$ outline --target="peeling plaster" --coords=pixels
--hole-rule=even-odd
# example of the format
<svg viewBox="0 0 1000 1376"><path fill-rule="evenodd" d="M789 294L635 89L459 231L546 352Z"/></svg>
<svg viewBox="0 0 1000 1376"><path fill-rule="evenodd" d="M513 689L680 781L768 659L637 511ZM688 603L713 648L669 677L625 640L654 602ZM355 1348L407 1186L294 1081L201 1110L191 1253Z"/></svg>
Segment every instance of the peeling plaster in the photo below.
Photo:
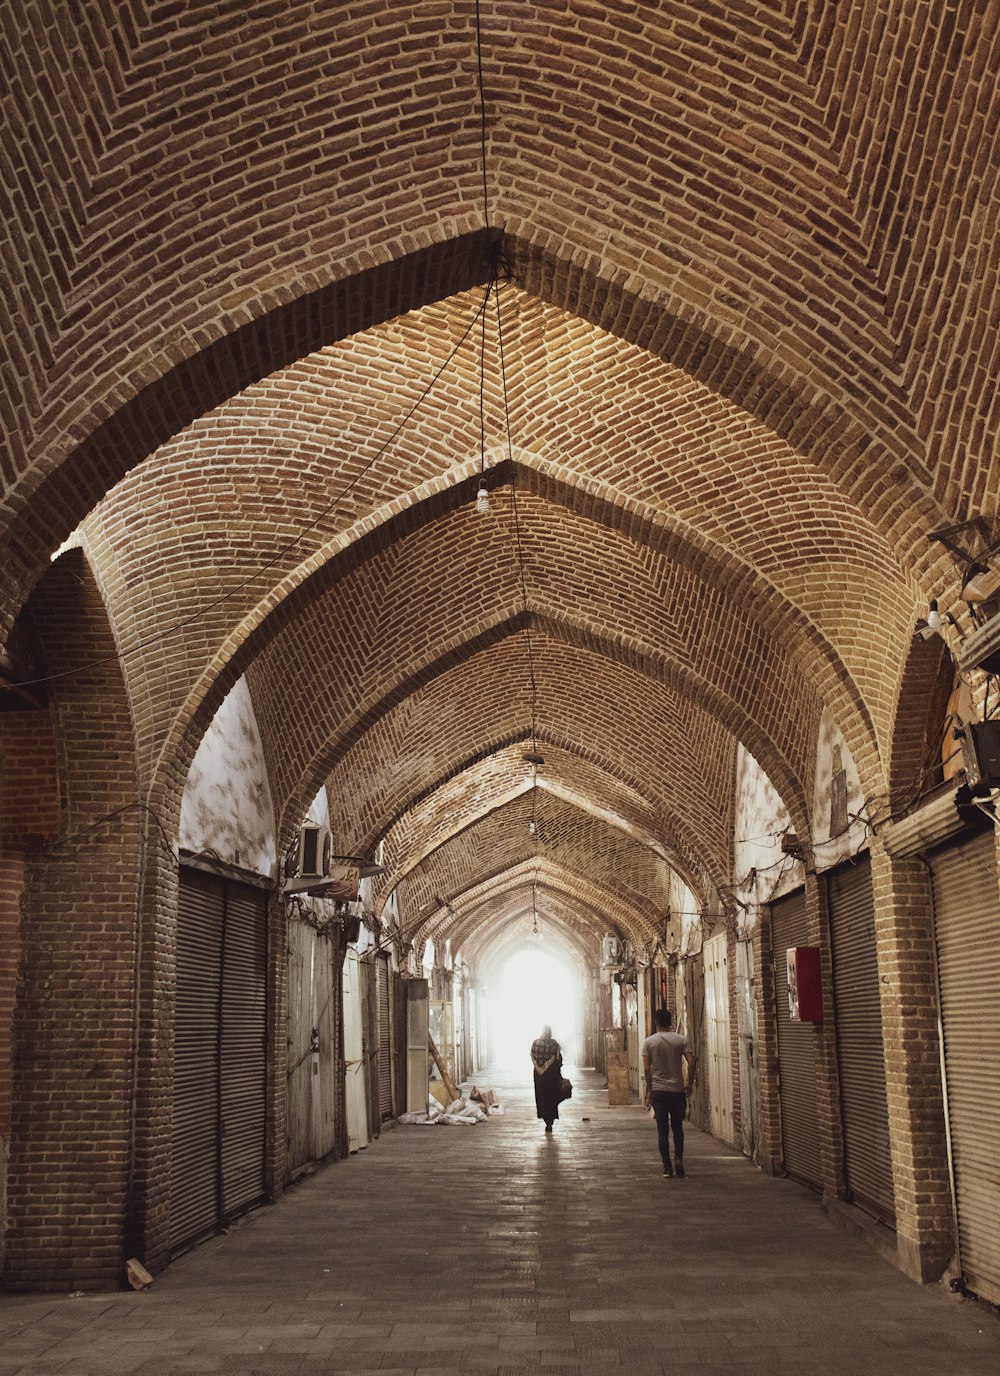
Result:
<svg viewBox="0 0 1000 1376"><path fill-rule="evenodd" d="M756 926L759 907L802 884L806 875L803 864L784 854L781 848L781 837L791 830L791 820L787 808L768 776L748 750L740 744L737 755L735 801L734 870L735 895L747 908L740 923L740 935L745 935Z"/></svg>
<svg viewBox="0 0 1000 1376"><path fill-rule="evenodd" d="M860 816L865 801L856 764L843 736L829 712L825 708L821 718L818 744L813 806L814 832L813 842L815 862L818 870L825 870L851 857L867 844L867 828Z"/></svg>
<svg viewBox="0 0 1000 1376"><path fill-rule="evenodd" d="M180 846L192 852L213 855L221 861L273 877L276 865L276 842L274 813L261 741L247 685L241 677L224 700L200 743L188 775L182 799L179 833Z"/></svg>

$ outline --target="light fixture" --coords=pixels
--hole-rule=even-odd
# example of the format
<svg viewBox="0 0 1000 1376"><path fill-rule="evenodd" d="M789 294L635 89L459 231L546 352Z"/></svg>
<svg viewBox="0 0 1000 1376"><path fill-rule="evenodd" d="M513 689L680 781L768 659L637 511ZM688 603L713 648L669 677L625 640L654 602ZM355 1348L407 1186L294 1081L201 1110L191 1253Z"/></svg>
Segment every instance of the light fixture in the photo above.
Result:
<svg viewBox="0 0 1000 1376"><path fill-rule="evenodd" d="M931 600L929 604L929 609L927 619L927 626L929 630L935 633L940 631L942 623L942 619L938 608L938 604L936 600Z"/></svg>
<svg viewBox="0 0 1000 1376"><path fill-rule="evenodd" d="M528 825L528 831L531 836L535 836L537 828L536 827L536 823L534 818L530 818Z"/></svg>
<svg viewBox="0 0 1000 1376"><path fill-rule="evenodd" d="M480 485L476 497L476 509L479 514L489 514L491 509L490 504L489 492L486 486L484 479L481 479Z"/></svg>

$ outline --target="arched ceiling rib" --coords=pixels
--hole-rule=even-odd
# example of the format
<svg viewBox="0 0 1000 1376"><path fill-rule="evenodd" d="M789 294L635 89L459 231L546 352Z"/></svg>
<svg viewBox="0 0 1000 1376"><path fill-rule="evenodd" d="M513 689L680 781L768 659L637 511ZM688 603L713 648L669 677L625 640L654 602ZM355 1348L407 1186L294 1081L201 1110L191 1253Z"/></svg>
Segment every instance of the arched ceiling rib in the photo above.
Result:
<svg viewBox="0 0 1000 1376"><path fill-rule="evenodd" d="M710 873L722 883L728 846L729 805L737 744L727 729L695 704L626 665L610 662L584 646L550 637L537 625L532 636L537 665L539 741L546 763L539 775L597 799L608 798L638 833L657 832L675 867L701 887ZM394 869L411 864L413 854L442 839L515 780L530 783L531 772L522 757L530 748L530 682L526 635L515 632L461 661L403 701L372 726L327 778L335 834L346 850L366 854L381 835Z"/></svg>
<svg viewBox="0 0 1000 1376"><path fill-rule="evenodd" d="M300 720L335 722L340 740L367 729L378 715L469 646L518 613L520 600L508 495L485 523L468 502L404 537L361 565L326 568L302 593L280 605L273 619L275 639L259 656L262 677L273 671L286 732ZM675 675L677 685L702 683L719 697L713 710L731 714L731 725L757 738L747 742L765 765L767 735L790 762L809 751L788 698L808 701L816 693L769 639L757 605L741 606L737 568L724 590L705 585L698 556L690 569L574 513L521 494L529 602L551 621L585 624L592 643L611 646L614 657L658 664L656 675ZM297 732L274 761L280 795L313 770L318 743ZM870 746L854 719L856 754L863 760ZM335 663L338 672L313 684L314 667ZM327 734L323 742L329 769L336 759ZM420 616L415 619L413 597L419 588ZM317 713L317 702L328 703L328 711Z"/></svg>
<svg viewBox="0 0 1000 1376"><path fill-rule="evenodd" d="M464 927L461 939L461 954L470 966L489 982L491 970L495 970L505 959L522 949L570 959L578 971L581 991L585 986L584 973L592 971L600 956L600 940L602 935L593 924L582 928L575 910L549 890L543 897L543 915L538 925L538 936L533 931L534 924L529 891L509 894L509 905L480 916L477 924Z"/></svg>
<svg viewBox="0 0 1000 1376"><path fill-rule="evenodd" d="M446 542L454 554L441 578L450 582L453 601L441 596L444 587L421 588L422 623L413 624L408 601L385 611L398 617L396 633L388 620L379 620L356 639L347 633L342 618L344 601L318 598L287 641L279 637L255 664L252 680L270 688L254 695L263 730L277 745L270 766L280 805L298 789L301 803L290 811L293 826L308 799L301 794L307 778L321 779L350 745L398 702L496 638L507 638L522 628L515 597L513 615L496 614L496 588L490 588L489 607L478 606L472 576L460 556L460 530ZM693 698L749 745L794 808L803 805L797 778L802 778L815 733L807 726L810 714L818 721L819 700L764 639L757 626L736 608L713 609L719 657L714 665L702 626L692 621L685 630L664 621L663 605L705 607L696 584L674 598L670 585L650 584L641 599L634 584L624 585L622 601L608 596L610 589L586 588L570 570L575 603L573 618L560 607L558 615L539 618L554 631L538 672L551 676L553 696L578 692L574 679L566 677L555 648L561 641L574 640L639 673L632 681L635 691L649 697L656 682L670 687L677 696ZM336 676L290 676L287 667L298 662L337 665ZM484 678L470 690L487 704L500 695L501 687ZM516 701L522 727L530 711L530 688L523 680ZM371 607L382 605L366 581L352 605ZM427 657L427 624L440 628L440 653ZM317 724L312 733L288 729L299 722ZM672 654L656 631L660 621L667 644L679 647ZM604 613L609 619L604 634L597 628ZM341 658L344 644L353 646L350 659ZM379 693L365 701L374 684Z"/></svg>
<svg viewBox="0 0 1000 1376"><path fill-rule="evenodd" d="M543 924L547 915L556 914L565 932L574 934L582 950L591 956L604 933L615 931L641 949L654 946L665 930L662 912L651 922L626 901L617 885L607 889L593 884L594 869L588 874L560 867L551 856L531 856L499 874L482 878L452 900L438 894L444 901L414 920L411 938L419 942L432 936L436 944L450 938L453 950L474 951L477 942L504 929L511 920L531 926L536 909Z"/></svg>
<svg viewBox="0 0 1000 1376"><path fill-rule="evenodd" d="M875 35L851 5L833 20L803 12L791 23L768 5L731 13L684 4L649 9L622 25L613 11L568 25L564 14L483 11L491 104L489 156L497 219L533 227L538 240L568 241L695 315L714 315L762 348L796 354L800 364L843 378L884 406L894 344L890 303L905 302L906 262L932 264L960 227L926 245L912 232L931 218L934 173L975 161L969 123L988 147L992 130L974 96L987 92L993 34L980 15L973 16L948 50L927 7L908 7L905 24L884 24ZM206 343L314 286L399 253L401 241L426 245L446 214L454 226L481 220L471 13L456 12L428 43L400 44L402 33L421 33L428 16L402 5L380 20L367 5L300 21L292 10L279 23L228 10L224 47L218 46L218 18L203 10L186 25L135 26L131 12L84 7L89 43L67 51L50 26L31 25L15 0L9 34L15 54L27 33L41 45L25 63L52 73L35 91L16 82L6 104L14 149L47 143L58 126L69 159L36 174L41 182L68 166L71 191L18 208L23 281L50 282L61 311L11 322L29 358L78 357L83 365L73 379L23 377L14 408L20 451L32 458L31 434L56 430L66 408L105 415L125 358L144 355L149 376L160 376L198 340ZM933 52L934 97L945 105L965 94L969 119L933 122L935 137L915 138L907 151L907 197L888 174L899 129L914 126L926 83L900 84L899 56ZM915 272L910 296L923 305L941 274ZM955 190L971 208L984 191L981 174ZM915 336L907 353L932 357L938 341ZM96 383L85 371L102 349L108 362ZM234 230L230 186L239 188L240 223ZM95 81L104 49L114 78ZM204 64L212 24L210 98ZM79 90L91 92L92 110L80 109ZM197 122L182 116L197 100Z"/></svg>
<svg viewBox="0 0 1000 1376"><path fill-rule="evenodd" d="M434 801L483 834L525 801L498 766L530 729L532 700L520 641L529 630L540 650L536 711L564 771L545 801L676 862L707 885L725 861L731 826L713 791L737 738L754 752L804 827L817 714L826 704L843 728L867 789L880 787L917 602L954 591L954 567L926 531L997 507L997 56L997 25L983 7L675 3L631 12L482 3L488 113L486 175L497 234L477 232L483 213L472 6L431 16L420 5L293 7L277 17L210 3L179 18L175 7L82 4L72 35L32 0L13 0L2 22L12 80L0 95L11 176L1 180L0 253L9 281L0 301L4 428L0 618L7 627L54 549L78 523L121 650L145 789L175 794L198 737L231 680L248 670L287 830L322 777L358 804L337 821L362 847L382 836L407 884L451 854L457 828L433 816ZM472 321L499 247L505 268L505 356L516 466L496 472L493 517L477 524L469 505L479 453L476 331L389 449L378 450ZM517 483L527 606L512 558L509 478ZM495 364L484 391L491 449L505 429ZM639 932L646 920L640 894L626 917Z"/></svg>

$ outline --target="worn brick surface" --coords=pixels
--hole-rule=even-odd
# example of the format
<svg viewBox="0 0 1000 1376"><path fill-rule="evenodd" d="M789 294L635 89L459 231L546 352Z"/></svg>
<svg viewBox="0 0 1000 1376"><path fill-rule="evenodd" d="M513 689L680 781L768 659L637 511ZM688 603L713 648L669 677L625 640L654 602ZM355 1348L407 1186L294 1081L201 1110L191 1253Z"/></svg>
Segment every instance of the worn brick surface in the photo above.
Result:
<svg viewBox="0 0 1000 1376"><path fill-rule="evenodd" d="M689 1127L686 1181L662 1179L652 1123L640 1108L609 1110L595 1073L574 1071L575 1091L550 1138L542 1132L522 1082L499 1079L508 1114L472 1129L398 1128L360 1154L308 1178L281 1202L178 1261L145 1292L58 1298L8 1298L0 1311L5 1334L0 1370L30 1376L59 1372L91 1376L110 1371L155 1376L184 1372L365 1372L531 1374L722 1372L736 1376L802 1371L889 1374L950 1372L970 1376L1000 1369L1000 1328L993 1312L906 1279L822 1215L816 1197L792 1182L766 1177L729 1149Z"/></svg>
<svg viewBox="0 0 1000 1376"><path fill-rule="evenodd" d="M196 748L226 692L245 673L261 730L282 851L324 782L344 851L386 851L378 905L401 883L412 891L412 934L477 945L498 921L523 922L539 885L552 920L582 955L609 925L652 948L670 864L714 913L732 881L732 773L738 741L761 763L803 840L812 835L817 728L825 708L843 731L873 813L883 819L920 795L951 674L941 643L912 644L929 597L959 607L956 564L927 533L956 520L997 514L998 28L996 6L695 0L632 7L483 0L486 169L478 110L473 4L303 0L281 6L190 5L9 0L0 22L0 626L35 627L46 672L61 674L45 723L3 725L0 1122L12 1124L7 1261L50 1282L89 1283L118 1270L123 1227L163 1262L172 1034L174 842L181 791ZM950 1231L936 1093L906 1038L933 1034L927 895L908 866L885 867L877 884L890 1102L902 1235L941 1261ZM833 1037L824 1033L820 1111L827 1185L840 1182ZM271 1177L280 1176L281 1072L271 1063ZM761 1064L768 1154L776 1155L775 1065ZM280 917L274 917L272 1035L282 1035ZM472 508L484 447L494 510L484 520ZM520 756L530 740L548 759L538 791ZM501 330L483 288L499 266L504 324ZM812 889L814 932L828 935Z"/></svg>

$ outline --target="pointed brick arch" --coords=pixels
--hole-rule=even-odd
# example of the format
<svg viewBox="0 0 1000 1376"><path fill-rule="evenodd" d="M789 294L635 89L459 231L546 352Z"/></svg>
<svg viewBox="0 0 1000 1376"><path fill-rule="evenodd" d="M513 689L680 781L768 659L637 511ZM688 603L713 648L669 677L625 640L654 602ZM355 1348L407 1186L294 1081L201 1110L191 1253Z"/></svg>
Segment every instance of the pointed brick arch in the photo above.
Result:
<svg viewBox="0 0 1000 1376"><path fill-rule="evenodd" d="M52 551L118 481L187 426L253 384L337 341L486 281L500 250L526 292L641 348L742 409L832 477L850 502L864 509L874 481L880 478L893 493L892 508L878 512L879 527L903 561L928 568L933 558L919 536L945 516L914 479L917 463L902 464L888 449L882 458L873 446L871 431L786 372L764 375L757 349L742 357L738 347L715 339L708 323L682 322L628 286L602 278L600 262L582 266L571 245L536 244L527 225L525 238L477 232L427 246L304 295L234 329L148 384L110 415L56 468L51 468L10 503L9 546L14 559L4 572L14 610Z"/></svg>
<svg viewBox="0 0 1000 1376"><path fill-rule="evenodd" d="M609 889L576 871L563 868L549 859L531 857L516 865L481 880L463 892L446 908L435 908L414 924L415 941L453 939L453 949L463 948L493 928L501 927L531 912L533 891L536 901L559 903L563 924L577 933L582 943L595 949L602 935L614 929L641 947L662 934L662 920L659 925L628 904L616 888Z"/></svg>
<svg viewBox="0 0 1000 1376"><path fill-rule="evenodd" d="M506 884L505 877L510 871L548 863L558 870L578 875L580 884L606 904L618 905L647 935L662 927L662 918L668 902L670 869L666 862L606 822L554 798L547 799L535 838L529 834L528 823L533 808L523 795L478 818L420 862L405 877L402 900L410 924L417 930L426 923L429 936L442 932L436 921L443 911L441 899L448 905L483 883Z"/></svg>
<svg viewBox="0 0 1000 1376"><path fill-rule="evenodd" d="M655 772L661 787L678 788L678 808L701 814L711 797L726 798L730 781L717 774L730 763L736 737L744 737L757 757L766 757L768 770L797 819L806 817L804 798L792 766L736 699L724 699L666 660L656 660L563 619L532 618L536 643L554 706L545 710L557 729L568 704L568 684L581 708L575 724L561 728L579 749L587 739L588 712L591 732L602 732L614 742L620 759L630 759L630 785L649 794L649 776ZM516 616L497 621L488 632L430 666L423 682L381 710L364 731L336 741L315 761L288 775L297 782L284 811L288 830L317 780L328 780L332 794L351 799L360 847L373 843L390 817L399 816L460 763L453 753L459 728L486 754L526 729L530 691L523 618ZM700 826L704 845L711 838L723 847L719 816L708 809ZM692 763L704 782L696 797L681 780ZM663 741L664 757L644 753L648 742ZM595 744L594 757L610 766L612 757ZM510 645L510 651L496 660L492 647ZM489 683L503 684L502 693L490 693ZM288 712L278 712L279 730L288 719ZM469 717L468 704L477 703L480 708Z"/></svg>
<svg viewBox="0 0 1000 1376"><path fill-rule="evenodd" d="M553 816L572 808L650 853L651 857L676 869L682 864L686 883L692 880L690 865L698 864L696 883L717 888L723 881L721 868L685 817L677 817L669 827L659 824L654 832L640 832L630 819L612 811L608 795L593 788L594 771L586 771L579 784L574 777L581 761L577 755L564 752L574 773L565 777L559 767L559 756L542 737L536 744L546 752L543 783L534 786L531 767L523 763L524 744L483 761L490 769L471 768L455 778L455 789L439 788L426 798L426 806L415 808L403 818L410 849L402 849L396 828L385 837L382 857L389 871L389 880L380 893L374 910L379 914L391 893L440 848L463 836L473 835L475 826L516 803L522 811L526 809L534 826L535 844L544 848ZM673 844L673 832L683 838L684 851ZM502 784L490 791L486 779Z"/></svg>

